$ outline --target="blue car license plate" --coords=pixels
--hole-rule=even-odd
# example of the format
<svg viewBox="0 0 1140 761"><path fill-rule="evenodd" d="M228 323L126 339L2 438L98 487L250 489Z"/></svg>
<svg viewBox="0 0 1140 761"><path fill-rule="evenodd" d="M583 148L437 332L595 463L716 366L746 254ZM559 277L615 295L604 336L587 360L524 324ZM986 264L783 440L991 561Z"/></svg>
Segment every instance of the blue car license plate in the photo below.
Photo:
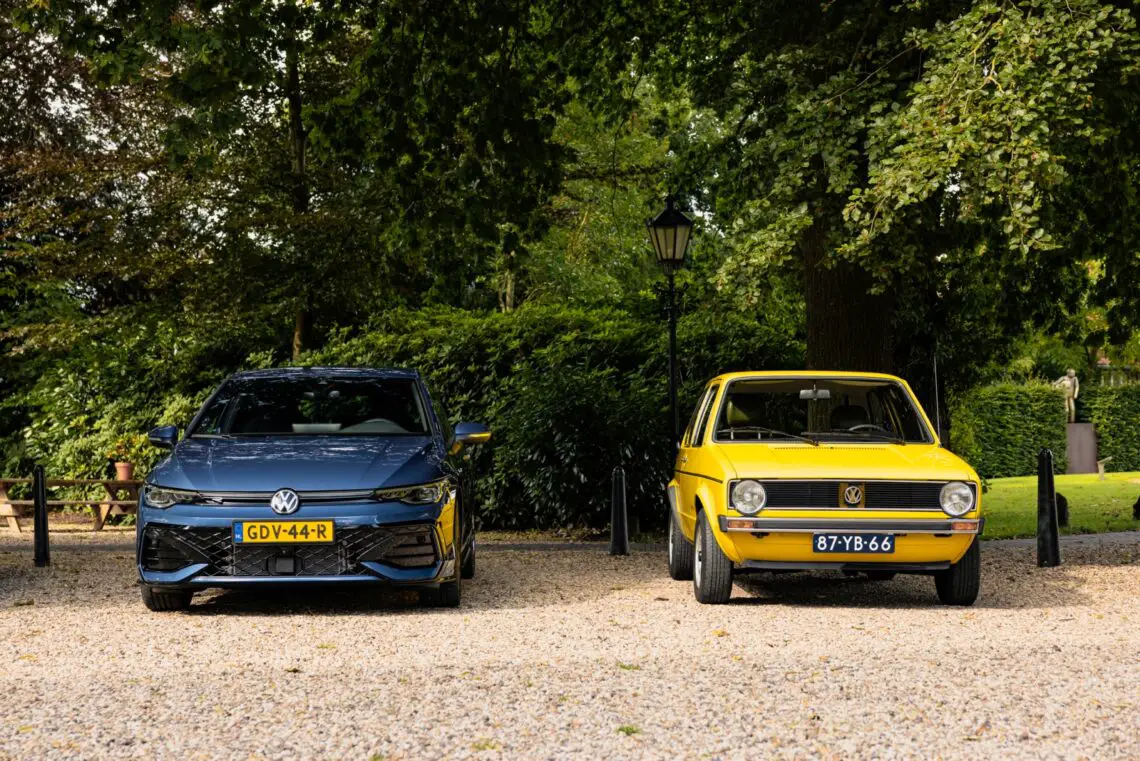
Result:
<svg viewBox="0 0 1140 761"><path fill-rule="evenodd" d="M893 554L895 547L895 536L888 534L821 534L813 534L813 551L817 553L856 553Z"/></svg>

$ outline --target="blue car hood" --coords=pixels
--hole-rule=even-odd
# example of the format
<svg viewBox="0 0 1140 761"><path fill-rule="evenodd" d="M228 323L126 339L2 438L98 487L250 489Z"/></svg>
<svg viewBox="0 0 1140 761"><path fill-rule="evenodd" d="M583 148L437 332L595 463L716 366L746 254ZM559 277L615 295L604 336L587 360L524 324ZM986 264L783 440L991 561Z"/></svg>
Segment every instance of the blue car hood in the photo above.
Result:
<svg viewBox="0 0 1140 761"><path fill-rule="evenodd" d="M256 437L228 439L190 438L179 443L172 454L151 472L148 482L167 487L200 491L243 491L266 492L288 487L299 491L350 490L423 483L441 477L442 460L429 436L294 436Z"/></svg>

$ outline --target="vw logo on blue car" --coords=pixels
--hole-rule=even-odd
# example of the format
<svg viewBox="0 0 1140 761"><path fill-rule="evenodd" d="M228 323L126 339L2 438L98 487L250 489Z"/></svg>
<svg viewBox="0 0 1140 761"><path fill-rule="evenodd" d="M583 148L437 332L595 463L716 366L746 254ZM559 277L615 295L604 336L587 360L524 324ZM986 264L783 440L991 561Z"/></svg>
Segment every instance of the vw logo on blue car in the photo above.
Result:
<svg viewBox="0 0 1140 761"><path fill-rule="evenodd" d="M288 515L294 513L299 509L300 503L299 495L291 489L281 489L274 493L270 501L270 507L276 513L282 515Z"/></svg>
<svg viewBox="0 0 1140 761"><path fill-rule="evenodd" d="M455 606L460 603L460 580L473 577L475 566L473 480L465 446L487 441L491 434L482 424L460 423L453 428L431 398L422 377L412 370L310 367L250 371L233 375L206 401L179 441L177 428L168 425L150 432L151 442L172 452L150 472L139 506L137 559L144 603L153 610L185 609L196 590L214 587L253 587L336 582L337 586L380 583L416 585L427 603Z"/></svg>

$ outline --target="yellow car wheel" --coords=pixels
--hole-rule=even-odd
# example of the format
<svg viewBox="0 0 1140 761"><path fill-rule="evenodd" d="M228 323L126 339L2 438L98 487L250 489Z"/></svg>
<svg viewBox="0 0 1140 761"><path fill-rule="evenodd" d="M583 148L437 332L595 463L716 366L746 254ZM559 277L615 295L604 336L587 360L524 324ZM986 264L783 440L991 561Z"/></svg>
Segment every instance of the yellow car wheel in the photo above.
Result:
<svg viewBox="0 0 1140 761"><path fill-rule="evenodd" d="M474 579L476 568L476 546L473 539L469 554L463 562L461 566L461 579Z"/></svg>
<svg viewBox="0 0 1140 761"><path fill-rule="evenodd" d="M706 514L703 510L698 516L694 546L695 552L693 574L695 596L699 603L716 604L727 602L731 596L733 563L720 548L708 525Z"/></svg>
<svg viewBox="0 0 1140 761"><path fill-rule="evenodd" d="M974 604L980 590L980 555L979 540L975 538L970 547L958 562L951 565L949 569L937 572L935 576L936 591L941 602L946 605L967 606Z"/></svg>
<svg viewBox="0 0 1140 761"><path fill-rule="evenodd" d="M693 579L694 547L684 535L679 526L675 515L671 513L668 531L668 564L670 577L675 580L689 580Z"/></svg>

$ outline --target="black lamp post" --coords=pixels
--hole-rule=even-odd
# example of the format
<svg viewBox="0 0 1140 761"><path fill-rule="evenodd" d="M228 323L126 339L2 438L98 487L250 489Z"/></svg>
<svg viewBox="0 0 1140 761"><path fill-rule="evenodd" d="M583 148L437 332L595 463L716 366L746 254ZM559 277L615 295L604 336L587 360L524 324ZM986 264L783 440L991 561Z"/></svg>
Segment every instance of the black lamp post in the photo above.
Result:
<svg viewBox="0 0 1140 761"><path fill-rule="evenodd" d="M674 202L670 197L665 210L647 222L650 238L658 261L666 272L669 296L668 310L669 332L669 391L674 442L678 441L680 434L677 400L676 345L676 326L675 271L683 265L691 236L693 220L674 207Z"/></svg>

